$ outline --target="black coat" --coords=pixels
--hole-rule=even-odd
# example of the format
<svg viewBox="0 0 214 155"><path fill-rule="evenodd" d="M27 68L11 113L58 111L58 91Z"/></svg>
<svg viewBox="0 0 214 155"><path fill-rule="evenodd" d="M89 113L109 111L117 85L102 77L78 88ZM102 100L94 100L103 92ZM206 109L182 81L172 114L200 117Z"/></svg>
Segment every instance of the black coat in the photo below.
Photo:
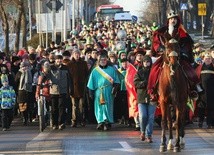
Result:
<svg viewBox="0 0 214 155"><path fill-rule="evenodd" d="M201 81L202 87L204 91L202 95L201 96L201 101L206 104L207 108L207 109L212 110L210 109L214 110L214 66L213 64L209 65L207 65L203 64L200 76L201 77ZM205 73L203 72L208 71Z"/></svg>
<svg viewBox="0 0 214 155"><path fill-rule="evenodd" d="M138 71L134 78L134 83L135 87L137 90L137 102L140 103L148 103L149 101L149 96L147 92L147 88L148 80L150 72L150 68L144 68L144 67Z"/></svg>

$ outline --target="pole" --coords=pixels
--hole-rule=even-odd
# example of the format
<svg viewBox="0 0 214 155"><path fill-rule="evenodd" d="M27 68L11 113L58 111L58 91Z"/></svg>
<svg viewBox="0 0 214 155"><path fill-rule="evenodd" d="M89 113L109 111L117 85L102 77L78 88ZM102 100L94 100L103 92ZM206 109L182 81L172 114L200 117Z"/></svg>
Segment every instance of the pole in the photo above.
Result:
<svg viewBox="0 0 214 155"><path fill-rule="evenodd" d="M202 26L202 41L204 38L204 28L203 15L201 16Z"/></svg>
<svg viewBox="0 0 214 155"><path fill-rule="evenodd" d="M75 28L75 0L72 0L72 30L76 29Z"/></svg>
<svg viewBox="0 0 214 155"><path fill-rule="evenodd" d="M32 22L31 18L32 14L31 9L31 0L28 0L28 4L29 14L29 34L30 34L29 38L31 41L32 35Z"/></svg>
<svg viewBox="0 0 214 155"><path fill-rule="evenodd" d="M52 0L52 22L53 26L52 37L52 41L56 42L56 0Z"/></svg>
<svg viewBox="0 0 214 155"><path fill-rule="evenodd" d="M185 10L183 10L183 24L185 29L186 29L186 25L185 14Z"/></svg>
<svg viewBox="0 0 214 155"><path fill-rule="evenodd" d="M64 38L64 4L63 6L63 8L60 13L61 15L61 24L60 28L61 36L61 42L63 42ZM63 5L64 3L64 0L63 1Z"/></svg>
<svg viewBox="0 0 214 155"><path fill-rule="evenodd" d="M38 0L38 18L39 22L38 20L38 26L40 31L38 32L39 34L39 43L41 46L41 31L40 33L41 29L41 16L40 18L41 9L40 11L41 7L40 0Z"/></svg>
<svg viewBox="0 0 214 155"><path fill-rule="evenodd" d="M48 19L48 14L46 14L46 50L48 47L48 24L49 26Z"/></svg>
<svg viewBox="0 0 214 155"><path fill-rule="evenodd" d="M67 0L64 0L64 36L63 34L64 38L64 41L67 40L67 19L68 21L67 16Z"/></svg>

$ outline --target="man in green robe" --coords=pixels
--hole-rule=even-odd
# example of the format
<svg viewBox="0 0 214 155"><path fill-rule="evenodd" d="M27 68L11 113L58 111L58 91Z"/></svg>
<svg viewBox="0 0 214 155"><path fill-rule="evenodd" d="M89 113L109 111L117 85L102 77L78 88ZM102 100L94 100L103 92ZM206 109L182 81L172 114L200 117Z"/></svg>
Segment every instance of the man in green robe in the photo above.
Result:
<svg viewBox="0 0 214 155"><path fill-rule="evenodd" d="M97 129L100 130L109 130L111 126L112 123L114 123L113 117L114 97L119 87L119 79L118 74L115 68L114 67L109 65L107 55L101 54L98 60L98 64L91 72L87 86L89 89L89 96L94 100L95 116L98 123Z"/></svg>

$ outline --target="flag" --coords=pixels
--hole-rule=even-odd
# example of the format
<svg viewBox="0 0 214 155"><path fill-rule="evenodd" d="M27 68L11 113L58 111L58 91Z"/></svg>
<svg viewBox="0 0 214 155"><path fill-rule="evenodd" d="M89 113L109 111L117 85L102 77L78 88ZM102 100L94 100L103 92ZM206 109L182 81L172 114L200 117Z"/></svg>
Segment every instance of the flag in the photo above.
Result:
<svg viewBox="0 0 214 155"><path fill-rule="evenodd" d="M137 117L138 115L138 109L137 98L137 94L134 84L134 77L137 72L137 70L130 62L127 67L127 69L125 79L125 83L127 91L128 104L129 112L129 117Z"/></svg>
<svg viewBox="0 0 214 155"><path fill-rule="evenodd" d="M191 121L194 115L196 105L196 101L192 100L193 99L188 98L187 102L187 106L188 106L190 110L189 113L189 118Z"/></svg>

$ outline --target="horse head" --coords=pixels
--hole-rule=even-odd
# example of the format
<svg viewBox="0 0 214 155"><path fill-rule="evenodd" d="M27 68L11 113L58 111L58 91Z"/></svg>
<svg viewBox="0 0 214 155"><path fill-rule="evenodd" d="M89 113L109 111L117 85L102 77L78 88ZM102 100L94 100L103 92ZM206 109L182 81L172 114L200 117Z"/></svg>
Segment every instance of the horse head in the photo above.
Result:
<svg viewBox="0 0 214 155"><path fill-rule="evenodd" d="M179 63L180 53L180 47L178 41L175 39L173 38L171 39L167 41L166 41L165 45L164 58L164 63L170 66L171 70L171 74L172 76L175 69L176 69Z"/></svg>
<svg viewBox="0 0 214 155"><path fill-rule="evenodd" d="M165 43L165 51L164 55L167 62L174 65L177 63L180 57L180 47L178 41L175 39L173 38L171 39Z"/></svg>

